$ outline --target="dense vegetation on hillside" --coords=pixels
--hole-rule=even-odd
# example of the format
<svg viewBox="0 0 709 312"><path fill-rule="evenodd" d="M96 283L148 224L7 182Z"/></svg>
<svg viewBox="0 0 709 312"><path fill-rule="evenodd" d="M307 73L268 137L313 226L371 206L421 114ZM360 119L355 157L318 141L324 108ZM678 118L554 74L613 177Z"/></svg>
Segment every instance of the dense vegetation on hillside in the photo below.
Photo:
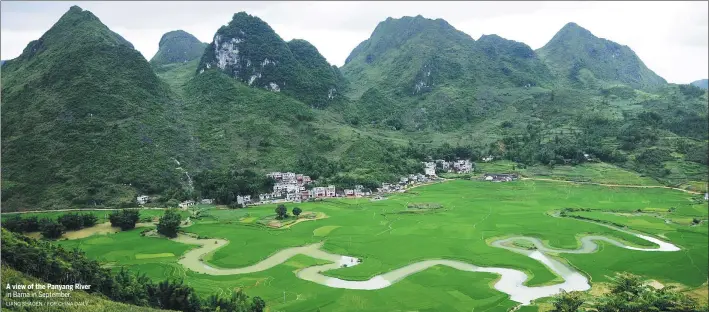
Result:
<svg viewBox="0 0 709 312"><path fill-rule="evenodd" d="M166 312L172 310L157 309L121 303L109 300L99 294L90 294L80 290L71 291L71 300L65 300L68 302L79 303L75 305L50 306L51 303L56 303L57 299L50 296L57 291L53 290L35 290L33 292L39 296L32 298L25 298L5 297L3 293L2 308L3 311L16 312L78 312L91 311L114 312L123 312L127 311L136 312ZM3 278L3 282L12 285L46 284L46 282L23 273L5 265L2 265L0 272ZM44 306L31 306L32 303L37 303L41 302ZM21 306L24 302L25 306Z"/></svg>
<svg viewBox="0 0 709 312"><path fill-rule="evenodd" d="M694 299L670 286L658 290L644 283L641 277L626 273L616 275L611 284L609 292L601 296L587 299L583 292L563 292L555 297L553 303L554 308L551 312L580 312L587 311L610 312L621 311L625 312L644 311L673 311L694 312L707 311L707 305L703 306Z"/></svg>
<svg viewBox="0 0 709 312"><path fill-rule="evenodd" d="M201 42L194 36L182 30L176 30L164 34L161 38L159 44L159 50L150 61L151 64L157 66L176 63L182 63L201 58L207 45L206 43Z"/></svg>
<svg viewBox="0 0 709 312"><path fill-rule="evenodd" d="M592 159L613 163L635 170L669 184L681 184L691 180L706 181L701 175L706 175L707 113L707 93L696 86L668 84L647 68L630 48L597 37L574 23L569 23L543 48L535 52L526 45L488 34L475 41L440 20L431 20L418 16L386 20L378 25L371 37L355 48L342 70L351 86L347 94L352 101L342 109L345 120L353 127L371 131L398 131L413 137L432 132L458 138L458 145L473 145L475 154L489 154L528 165L541 164L547 165L572 164L586 161L585 153Z"/></svg>
<svg viewBox="0 0 709 312"><path fill-rule="evenodd" d="M337 73L338 69L330 66L315 48L305 40L294 40L287 44L267 23L257 17L249 15L239 11L227 25L220 27L203 55L198 69L199 73L211 69L218 69L248 85L276 92L283 92L313 107L325 107L336 98L338 90L343 89L342 81Z"/></svg>
<svg viewBox="0 0 709 312"><path fill-rule="evenodd" d="M175 158L184 161L188 157L187 134L181 125L170 90L155 74L140 53L121 37L107 28L92 13L73 6L58 22L39 39L30 43L19 57L5 63L2 68L2 201L4 210L36 208L63 208L75 206L132 206L136 193L159 193L171 188L180 187L183 174L176 168Z"/></svg>
<svg viewBox="0 0 709 312"><path fill-rule="evenodd" d="M50 284L65 285L72 285L76 284L91 285L87 292L101 294L112 300L129 304L171 310L176 310L188 312L213 311L218 308L223 311L262 312L266 303L259 297L250 298L240 291L233 293L227 297L214 294L205 299L198 296L193 288L180 281L167 280L157 283L142 275L136 275L120 269L115 275L110 269L101 267L98 261L88 259L80 249L69 251L50 243L40 241L7 231L2 228L2 264Z"/></svg>
<svg viewBox="0 0 709 312"><path fill-rule="evenodd" d="M370 186L421 170L420 161L456 155L477 161L488 154L523 165L572 165L590 160L609 162L674 185L706 184L707 158L707 91L695 86L669 84L646 68L629 48L601 39L575 24L566 25L544 48L534 52L528 45L487 34L477 41L440 19L432 20L419 16L381 21L370 37L353 50L342 70L328 64L313 45L303 40L283 41L262 19L241 12L218 31L200 59L152 67L131 45L88 12L74 6L42 38L29 44L21 56L2 65L2 202L4 210L53 209L72 207L132 207L138 194L151 194L155 205L172 205L188 198L219 198L219 203L232 204L235 196L261 192L269 186L261 179L266 171L294 171L311 175L320 184L335 184L342 187L363 184ZM163 52L196 51L198 44L189 34L170 32L159 43ZM169 55L159 52L153 63Z"/></svg>

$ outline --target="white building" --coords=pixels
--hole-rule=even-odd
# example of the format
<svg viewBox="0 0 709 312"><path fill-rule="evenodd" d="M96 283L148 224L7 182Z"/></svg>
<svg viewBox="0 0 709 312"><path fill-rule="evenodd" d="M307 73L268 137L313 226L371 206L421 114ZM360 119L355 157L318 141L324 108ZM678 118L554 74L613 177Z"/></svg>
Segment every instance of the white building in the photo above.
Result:
<svg viewBox="0 0 709 312"><path fill-rule="evenodd" d="M283 174L280 172L272 172L268 174L267 173L267 177L273 178L274 179L278 181L282 179Z"/></svg>
<svg viewBox="0 0 709 312"><path fill-rule="evenodd" d="M251 195L247 195L241 196L237 195L237 203L243 205L251 204Z"/></svg>
<svg viewBox="0 0 709 312"><path fill-rule="evenodd" d="M486 157L484 157L481 159L485 162L489 162L493 160L495 158L491 155L490 155Z"/></svg>
<svg viewBox="0 0 709 312"><path fill-rule="evenodd" d="M214 200L212 199L202 199L201 202L201 204L213 204Z"/></svg>
<svg viewBox="0 0 709 312"><path fill-rule="evenodd" d="M149 202L149 196L145 195L142 195L137 197L137 201L139 205L143 205L148 202Z"/></svg>
<svg viewBox="0 0 709 312"><path fill-rule="evenodd" d="M313 197L318 198L327 197L328 194L327 189L326 187L316 187L311 190Z"/></svg>
<svg viewBox="0 0 709 312"><path fill-rule="evenodd" d="M296 181L296 174L292 172L287 172L282 174L282 179L285 181Z"/></svg>
<svg viewBox="0 0 709 312"><path fill-rule="evenodd" d="M330 197L336 197L336 189L334 185L329 185L327 188L327 196Z"/></svg>
<svg viewBox="0 0 709 312"><path fill-rule="evenodd" d="M453 166L454 170L458 173L470 173L472 169L472 165L470 161L471 160L458 160L454 162L453 161Z"/></svg>
<svg viewBox="0 0 709 312"><path fill-rule="evenodd" d="M272 194L267 193L265 194L259 194L259 201L267 201L272 199Z"/></svg>
<svg viewBox="0 0 709 312"><path fill-rule="evenodd" d="M195 202L192 200L186 200L179 204L179 207L184 209L195 205Z"/></svg>

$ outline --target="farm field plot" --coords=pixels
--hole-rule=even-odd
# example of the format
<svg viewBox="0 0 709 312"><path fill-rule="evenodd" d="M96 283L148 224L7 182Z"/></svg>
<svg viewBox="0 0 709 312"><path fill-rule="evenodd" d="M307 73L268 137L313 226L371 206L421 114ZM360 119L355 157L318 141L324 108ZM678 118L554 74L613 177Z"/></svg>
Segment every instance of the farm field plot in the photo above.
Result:
<svg viewBox="0 0 709 312"><path fill-rule="evenodd" d="M481 267L515 269L527 275L526 288L557 284L565 281L560 275L541 262L526 255L490 245L502 239L521 236L539 239L544 248L575 250L582 247L582 238L590 235L606 237L627 248L597 240L598 251L578 254L564 253L554 254L552 258L570 265L593 284L605 281L616 272L629 272L667 284L678 284L689 290L702 286L707 280L707 237L709 233L705 222L693 226L677 222L667 223L661 218L647 215L633 216L638 210L649 212L673 210L672 217L707 220L706 203L693 202L691 194L667 189L615 188L600 186L526 180L506 183L456 180L417 188L406 193L389 196L387 200L341 199L287 205L289 211L298 205L303 211L325 214L327 218L300 222L288 228L272 228L259 224L258 220L274 216L275 204L233 210L209 208L183 232L195 234L209 244L225 241L224 245L204 255L204 266L200 271L225 270L252 266L286 249L320 243L322 252L361 259L360 264L320 272L325 277L350 281L365 281L426 260L450 260ZM409 310L466 311L505 311L519 304L507 294L494 288L501 276L495 273L466 271L443 265L436 265L408 275L380 289L356 290L332 287L302 279L297 276L309 267L331 263L316 256L297 254L261 271L241 274L211 275L185 268L180 262L187 252L202 247L163 238L140 236L141 228L130 231L55 242L67 248L78 247L94 258L117 270L121 267L144 273L155 279L180 278L205 295L240 289L267 301L270 311L313 311L314 306L323 311L405 311ZM670 252L650 252L628 248L653 249L659 246L634 234L642 234L676 245L681 250ZM565 208L592 209L569 214L626 226L622 231L602 224L557 215ZM422 213L411 213L409 207L425 205L438 207ZM523 311L536 311L534 304L546 300L541 297ZM534 250L534 244L514 242L527 249Z"/></svg>

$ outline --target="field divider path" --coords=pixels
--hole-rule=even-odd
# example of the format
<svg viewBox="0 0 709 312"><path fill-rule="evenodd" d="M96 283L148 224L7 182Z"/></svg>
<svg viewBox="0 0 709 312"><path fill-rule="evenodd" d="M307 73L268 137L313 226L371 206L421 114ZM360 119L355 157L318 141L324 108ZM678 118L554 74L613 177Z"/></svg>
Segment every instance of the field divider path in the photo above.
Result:
<svg viewBox="0 0 709 312"><path fill-rule="evenodd" d="M610 187L615 187L638 188L661 188L675 190L685 192L690 194L701 195L701 192L692 191L673 187L657 185L628 185L612 184L608 184L593 182L582 182L563 180L543 178L534 178L522 177L521 180L544 181L559 182L563 183L578 184L594 185Z"/></svg>
<svg viewBox="0 0 709 312"><path fill-rule="evenodd" d="M232 275L253 273L267 270L281 264L299 254L331 262L326 264L307 267L295 272L298 278L325 286L334 288L364 290L375 290L388 287L412 274L423 271L433 266L442 265L468 272L484 272L497 274L501 277L494 285L495 289L509 295L510 299L523 305L530 304L532 300L555 295L563 291L585 291L591 288L589 280L574 268L545 254L548 253L565 253L578 254L593 253L599 249L595 241L601 241L630 250L652 252L669 252L680 251L679 247L656 238L598 223L601 225L629 234L658 245L658 248L643 248L628 246L614 239L603 236L589 235L580 238L581 246L577 249L559 249L545 246L541 240L534 237L516 236L495 240L488 244L493 247L500 248L524 255L538 261L562 278L564 282L553 285L530 287L523 285L530 278L522 271L508 268L484 267L461 261L442 259L429 259L410 264L373 277L364 281L351 281L322 275L325 271L357 265L362 261L358 258L330 253L321 249L324 242L283 249L252 265L239 268L215 268L205 263L202 258L229 243L225 239L204 239L180 233L173 241L200 246L189 251L177 262L186 268L195 272L212 275ZM534 250L514 246L512 242L520 240L526 241L536 246Z"/></svg>

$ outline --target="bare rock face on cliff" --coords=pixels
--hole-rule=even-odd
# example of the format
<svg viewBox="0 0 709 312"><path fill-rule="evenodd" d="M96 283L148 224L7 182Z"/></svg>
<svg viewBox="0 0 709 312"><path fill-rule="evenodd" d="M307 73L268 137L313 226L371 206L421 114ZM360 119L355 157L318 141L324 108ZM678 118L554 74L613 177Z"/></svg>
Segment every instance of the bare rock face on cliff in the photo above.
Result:
<svg viewBox="0 0 709 312"><path fill-rule="evenodd" d="M261 88L275 92L281 92L302 101L311 106L320 108L328 106L337 96L344 84L338 69L329 65L322 55L310 44L303 40L294 40L289 43L285 42L269 25L257 17L241 12L234 15L232 21L219 29L203 55L197 70L198 75L208 70L218 70L252 87Z"/></svg>

